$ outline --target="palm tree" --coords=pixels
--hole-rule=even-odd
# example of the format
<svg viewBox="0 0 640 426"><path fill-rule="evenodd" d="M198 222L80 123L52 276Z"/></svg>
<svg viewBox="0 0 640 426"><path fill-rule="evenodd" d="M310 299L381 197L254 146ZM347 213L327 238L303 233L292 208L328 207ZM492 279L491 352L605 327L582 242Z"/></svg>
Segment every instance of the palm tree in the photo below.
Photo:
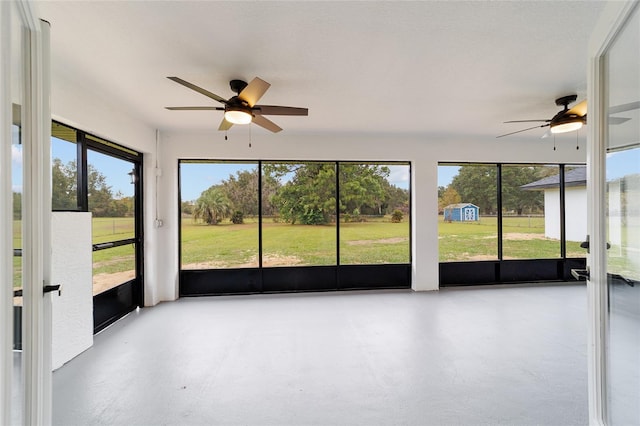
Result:
<svg viewBox="0 0 640 426"><path fill-rule="evenodd" d="M225 193L216 187L210 187L202 193L200 197L196 201L193 212L193 220L201 220L210 225L214 225L218 223L230 214L231 210L230 202Z"/></svg>

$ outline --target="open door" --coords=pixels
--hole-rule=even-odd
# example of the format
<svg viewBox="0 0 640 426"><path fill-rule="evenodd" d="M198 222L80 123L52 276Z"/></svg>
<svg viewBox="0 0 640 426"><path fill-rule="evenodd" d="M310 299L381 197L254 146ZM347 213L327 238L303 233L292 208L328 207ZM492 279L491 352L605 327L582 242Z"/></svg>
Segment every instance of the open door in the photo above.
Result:
<svg viewBox="0 0 640 426"><path fill-rule="evenodd" d="M589 232L591 237L589 258L590 344L590 420L592 424L640 424L640 125L640 8L637 1L611 4L602 17L603 28L596 29L592 43L592 63L590 72L589 111L590 137L588 151L589 183Z"/></svg>
<svg viewBox="0 0 640 426"><path fill-rule="evenodd" d="M49 24L36 18L32 3L25 1L10 2L0 2L1 54L3 58L0 75L1 97L0 115L2 183L0 193L2 242L0 252L2 259L0 310L2 322L2 339L0 346L0 424L51 424L51 299L50 264L51 180L49 147L51 114L49 108ZM21 309L22 329L13 331L15 296L21 297ZM14 164L12 159L19 153L22 173L11 174ZM22 351L15 354L13 337L20 334ZM14 178L19 180L19 186L13 187ZM17 208L20 214L13 220ZM21 292L14 294L14 287Z"/></svg>

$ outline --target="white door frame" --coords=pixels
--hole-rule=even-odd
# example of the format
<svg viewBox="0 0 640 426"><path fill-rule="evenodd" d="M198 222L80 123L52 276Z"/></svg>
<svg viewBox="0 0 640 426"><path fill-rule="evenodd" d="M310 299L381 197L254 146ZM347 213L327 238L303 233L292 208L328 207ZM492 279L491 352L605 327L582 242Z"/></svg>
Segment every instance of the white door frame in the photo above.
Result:
<svg viewBox="0 0 640 426"><path fill-rule="evenodd" d="M587 149L587 205L588 233L590 240L590 249L587 260L590 270L590 279L587 284L588 296L588 357L589 419L590 425L606 425L607 396L606 389L606 359L605 352L607 321L607 287L606 264L605 195L606 168L605 168L608 121L607 106L607 86L605 71L605 57L615 37L621 30L637 4L638 0L607 3L592 35L589 47L588 92L589 123Z"/></svg>
<svg viewBox="0 0 640 426"><path fill-rule="evenodd" d="M51 115L50 108L50 71L49 24L38 19L34 4L27 0L2 1L0 12L2 26L0 52L3 58L12 58L11 40L15 33L11 28L12 14L16 14L21 28L21 60L23 66L18 77L22 83L21 130L23 149L22 263L23 267L23 347L22 360L23 382L23 425L50 425L51 419L51 295L44 295L44 286L50 284L50 246L51 198L50 144ZM2 241L0 247L3 269L0 278L0 317L2 321L2 338L0 342L0 382L0 424L11 424L11 387L13 372L13 350L12 233L11 144L12 100L12 60L4 60L0 74L0 115L2 182L0 197Z"/></svg>

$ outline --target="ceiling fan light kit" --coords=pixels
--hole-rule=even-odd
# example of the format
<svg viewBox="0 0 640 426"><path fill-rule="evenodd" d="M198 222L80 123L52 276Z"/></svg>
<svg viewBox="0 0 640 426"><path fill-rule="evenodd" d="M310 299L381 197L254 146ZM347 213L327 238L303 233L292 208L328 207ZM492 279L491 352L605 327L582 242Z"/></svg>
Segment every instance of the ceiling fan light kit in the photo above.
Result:
<svg viewBox="0 0 640 426"><path fill-rule="evenodd" d="M226 110L224 114L224 118L231 123L236 124L249 124L252 120L253 116L250 113L240 109L230 109L232 108Z"/></svg>
<svg viewBox="0 0 640 426"><path fill-rule="evenodd" d="M583 125L583 121L582 117L563 117L562 119L558 120L554 123L553 120L550 126L550 132L556 134L579 130Z"/></svg>
<svg viewBox="0 0 640 426"><path fill-rule="evenodd" d="M564 107L553 118L545 120L519 120L504 122L507 123L542 122L543 124L516 131L498 136L498 138L538 128L549 127L549 131L554 134L564 133L578 130L586 123L587 107L586 99L570 109L568 105L576 101L577 95L574 94L561 97L555 100L556 105Z"/></svg>
<svg viewBox="0 0 640 426"><path fill-rule="evenodd" d="M165 107L170 110L224 110L224 116L218 130L226 131L235 124L245 124L254 123L274 133L283 129L263 115L308 116L308 108L293 107L270 105L257 105L258 101L270 87L269 83L257 77L248 84L244 81L235 79L230 81L230 87L237 95L227 100L217 95L178 77L166 77L173 81L223 104L225 107Z"/></svg>

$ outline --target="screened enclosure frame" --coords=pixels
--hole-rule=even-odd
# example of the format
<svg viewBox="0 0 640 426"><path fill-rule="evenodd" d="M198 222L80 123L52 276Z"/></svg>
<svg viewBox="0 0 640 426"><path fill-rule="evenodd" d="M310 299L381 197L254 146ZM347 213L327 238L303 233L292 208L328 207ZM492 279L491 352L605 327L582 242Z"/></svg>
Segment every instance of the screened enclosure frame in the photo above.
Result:
<svg viewBox="0 0 640 426"><path fill-rule="evenodd" d="M575 281L570 269L584 269L586 265L586 249L583 257L568 257L566 239L566 167L583 167L585 164L573 163L568 164L538 163L498 163L468 162L439 162L437 166L490 166L496 168L496 184L497 246L496 259L475 261L457 261L439 262L439 283L441 287L467 285L484 285L489 284L567 281ZM502 173L505 166L551 166L558 167L559 209L560 244L559 257L555 258L504 259L503 204L503 184Z"/></svg>
<svg viewBox="0 0 640 426"><path fill-rule="evenodd" d="M74 141L62 138L58 138L76 144L77 189L77 207L73 209L53 209L53 211L68 211L89 212L89 180L88 151L93 151L117 159L131 162L133 166L132 175L134 187L134 238L129 238L100 243L91 245L94 252L121 246L134 245L135 261L135 277L94 296L94 332L98 332L133 310L144 305L144 296L143 281L144 273L143 264L144 243L143 230L143 154L136 151L53 119L52 126L58 126L71 130L75 137ZM56 136L52 131L52 137Z"/></svg>
<svg viewBox="0 0 640 426"><path fill-rule="evenodd" d="M333 161L309 160L254 160L178 159L178 238L179 242L178 259L180 267L179 280L179 295L186 296L316 291L386 288L411 288L411 242L412 218L409 214L408 257L407 263L363 264L341 264L340 233L341 222L340 201L340 178L339 167L343 164L353 164L389 166L407 166L410 180L412 164L408 161ZM255 164L257 168L258 222L258 239L257 244L258 267L195 269L183 269L182 198L182 167L184 163L239 164ZM297 266L264 266L263 261L264 254L263 215L263 164L333 164L335 169L335 264L327 265ZM408 197L411 201L411 187L409 186Z"/></svg>

